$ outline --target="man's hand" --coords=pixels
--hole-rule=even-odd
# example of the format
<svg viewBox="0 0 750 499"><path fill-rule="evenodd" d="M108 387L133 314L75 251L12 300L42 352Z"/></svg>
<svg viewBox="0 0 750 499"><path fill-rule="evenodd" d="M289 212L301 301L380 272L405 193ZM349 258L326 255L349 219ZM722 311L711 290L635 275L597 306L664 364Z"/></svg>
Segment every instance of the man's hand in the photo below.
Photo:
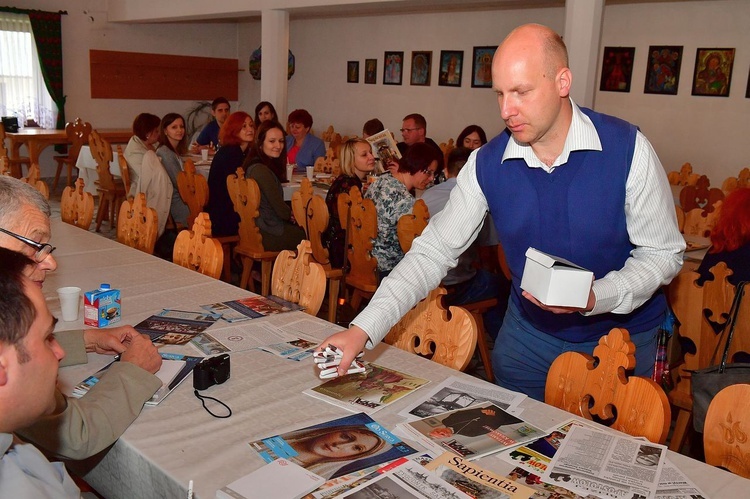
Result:
<svg viewBox="0 0 750 499"><path fill-rule="evenodd" d="M532 295L526 291L522 291L522 295L527 299L542 309L555 314L563 314L587 312L593 309L596 301L594 293L592 288L589 294L587 305L585 308L570 307L548 306L542 303Z"/></svg>
<svg viewBox="0 0 750 499"><path fill-rule="evenodd" d="M121 327L102 329L91 329L83 331L83 335L86 351L90 353L95 352L99 354L113 355L123 353L126 349L125 343L130 341L132 337L140 334L131 326L121 326Z"/></svg>
<svg viewBox="0 0 750 499"><path fill-rule="evenodd" d="M153 374L157 372L160 368L162 363L162 359L156 347L152 343L149 336L138 333L125 343L127 348L121 355L120 361L125 362L129 362L134 364Z"/></svg>
<svg viewBox="0 0 750 499"><path fill-rule="evenodd" d="M337 369L338 375L341 376L345 375L355 358L357 354L363 350L366 343L369 338L365 332L357 326L350 327L350 329L336 333L326 338L315 351L323 351L327 345L332 344L342 351L343 355L340 364Z"/></svg>
<svg viewBox="0 0 750 499"><path fill-rule="evenodd" d="M398 172L399 164L396 160L391 160L386 166L386 170L390 172L394 177L397 172Z"/></svg>

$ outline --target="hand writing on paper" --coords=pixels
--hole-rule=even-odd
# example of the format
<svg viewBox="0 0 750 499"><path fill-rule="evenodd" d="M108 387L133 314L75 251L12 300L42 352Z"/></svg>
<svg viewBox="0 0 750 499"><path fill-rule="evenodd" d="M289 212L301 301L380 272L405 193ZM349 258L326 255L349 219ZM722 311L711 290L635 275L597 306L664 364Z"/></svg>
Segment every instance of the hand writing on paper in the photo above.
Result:
<svg viewBox="0 0 750 499"><path fill-rule="evenodd" d="M342 351L343 356L337 370L339 376L345 375L355 358L363 349L365 344L369 338L367 334L360 328L354 325L350 329L336 333L326 338L315 351L323 351L327 345L332 344Z"/></svg>

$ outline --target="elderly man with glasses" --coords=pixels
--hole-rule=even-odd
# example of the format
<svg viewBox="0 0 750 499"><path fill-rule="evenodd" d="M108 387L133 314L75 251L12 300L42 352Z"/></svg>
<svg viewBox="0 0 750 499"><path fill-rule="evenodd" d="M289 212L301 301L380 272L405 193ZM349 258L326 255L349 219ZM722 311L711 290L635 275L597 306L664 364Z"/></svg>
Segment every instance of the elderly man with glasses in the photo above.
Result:
<svg viewBox="0 0 750 499"><path fill-rule="evenodd" d="M57 337L67 354L60 366L86 362L86 352L121 355L120 362L112 366L83 399L68 399L56 390L56 410L50 415L44 417L28 428L16 432L26 440L33 442L53 454L72 459L83 459L99 452L113 444L138 415L144 404L162 384L154 374L161 367L161 357L148 338L138 333L130 325L111 329L58 332ZM52 254L55 249L49 242L51 238L49 204L39 193L27 184L10 177L0 176L0 246L24 254L36 263L24 272L33 283L41 288L47 273L57 268L57 262Z"/></svg>

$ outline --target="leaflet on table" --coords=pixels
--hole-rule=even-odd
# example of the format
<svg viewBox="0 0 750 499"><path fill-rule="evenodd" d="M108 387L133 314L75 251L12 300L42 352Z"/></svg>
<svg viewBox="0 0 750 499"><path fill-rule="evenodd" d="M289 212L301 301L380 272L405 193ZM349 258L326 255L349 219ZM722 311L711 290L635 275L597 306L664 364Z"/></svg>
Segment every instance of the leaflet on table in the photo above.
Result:
<svg viewBox="0 0 750 499"><path fill-rule="evenodd" d="M467 408L451 411L398 425L400 429L430 450L439 453L448 451L467 459L472 460L536 439L546 434L546 432L505 411L495 404L486 402Z"/></svg>
<svg viewBox="0 0 750 499"><path fill-rule="evenodd" d="M134 328L141 333L149 335L152 341L167 344L181 345L190 341L195 335L203 332L215 323L218 318L218 314L209 314L198 312L188 312L165 309L157 315L153 315L135 325Z"/></svg>
<svg viewBox="0 0 750 499"><path fill-rule="evenodd" d="M393 497L426 499L430 498L473 499L471 497L417 463L407 460L401 464L347 492L339 497L376 498Z"/></svg>
<svg viewBox="0 0 750 499"><path fill-rule="evenodd" d="M490 402L512 414L520 412L518 408L519 404L528 397L524 394L514 392L485 382L469 380L455 376L451 376L433 388L426 392L398 414L410 420L414 420L443 413L447 411L468 407L483 402Z"/></svg>
<svg viewBox="0 0 750 499"><path fill-rule="evenodd" d="M528 499L534 495L534 490L520 483L498 475L452 453L446 452L425 465L425 468L433 472L439 477L472 497L486 497L512 499Z"/></svg>
<svg viewBox="0 0 750 499"><path fill-rule="evenodd" d="M498 457L514 465L538 475L543 473L547 468L552 458L570 429L571 426L575 424L582 426L591 426L576 419L571 419L560 424L551 430L547 435L532 442L528 443L516 448L506 450L499 453Z"/></svg>
<svg viewBox="0 0 750 499"><path fill-rule="evenodd" d="M359 413L345 417L251 442L249 444L267 463L279 458L287 459L327 479L334 478L372 466L416 453L415 449L406 444L366 414Z"/></svg>
<svg viewBox="0 0 750 499"><path fill-rule="evenodd" d="M274 296L254 296L225 302L202 305L201 307L214 313L221 314L221 318L228 322L233 322L244 321L280 313L303 309L303 307Z"/></svg>
<svg viewBox="0 0 750 499"><path fill-rule="evenodd" d="M300 338L294 340L258 347L258 349L272 354L289 360L300 361L312 356L314 350L318 343L317 341L312 341Z"/></svg>
<svg viewBox="0 0 750 499"><path fill-rule="evenodd" d="M266 321L253 321L238 327L229 327L201 334L192 339L191 344L200 350L207 354L245 351L265 346L299 340L299 336L290 334L271 323Z"/></svg>
<svg viewBox="0 0 750 499"><path fill-rule="evenodd" d="M708 499L708 496L701 490L680 470L667 458L662 468L656 495L656 499Z"/></svg>
<svg viewBox="0 0 750 499"><path fill-rule="evenodd" d="M239 499L268 498L275 497L293 499L300 499L323 484L325 480L321 477L305 469L294 463L284 459L278 459L216 491L216 499Z"/></svg>
<svg viewBox="0 0 750 499"><path fill-rule="evenodd" d="M203 358L177 354L159 352L163 360L160 370L155 374L162 382L162 387L157 390L150 400L146 402L146 405L157 405L183 381L190 373L196 364L200 362ZM77 398L79 398L86 394L99 380L104 373L117 361L113 361L74 387L71 396Z"/></svg>
<svg viewBox="0 0 750 499"><path fill-rule="evenodd" d="M597 499L599 496L591 495L582 496L559 486L544 482L539 476L519 467L517 467L508 474L508 478L520 483L522 483L534 490L534 499Z"/></svg>
<svg viewBox="0 0 750 499"><path fill-rule="evenodd" d="M354 412L363 412L371 414L389 405L429 383L429 380L420 378L398 371L375 364L363 362L366 369L364 373L348 375L334 378L316 387L302 391L306 394Z"/></svg>
<svg viewBox="0 0 750 499"><path fill-rule="evenodd" d="M611 498L630 498L636 496L647 498L655 497L667 450L665 446L618 434L574 425L569 431L546 470L541 476L544 481L558 485L580 494L604 495Z"/></svg>

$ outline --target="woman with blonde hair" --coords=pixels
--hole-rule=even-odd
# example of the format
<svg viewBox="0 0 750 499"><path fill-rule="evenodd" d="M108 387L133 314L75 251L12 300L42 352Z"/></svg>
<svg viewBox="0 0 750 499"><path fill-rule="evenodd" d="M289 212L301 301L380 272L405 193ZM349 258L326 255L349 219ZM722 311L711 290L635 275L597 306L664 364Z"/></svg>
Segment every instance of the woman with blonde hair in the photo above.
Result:
<svg viewBox="0 0 750 499"><path fill-rule="evenodd" d="M341 147L340 162L342 173L335 179L328 192L326 198L329 214L329 224L327 230L322 234L323 244L329 249L329 260L333 268L339 268L343 265L345 248L345 224L341 223L338 212L337 203L338 197L342 192L349 193L351 187L355 186L362 190L366 178L375 168L375 159L370 144L367 140L355 137L344 142Z"/></svg>

